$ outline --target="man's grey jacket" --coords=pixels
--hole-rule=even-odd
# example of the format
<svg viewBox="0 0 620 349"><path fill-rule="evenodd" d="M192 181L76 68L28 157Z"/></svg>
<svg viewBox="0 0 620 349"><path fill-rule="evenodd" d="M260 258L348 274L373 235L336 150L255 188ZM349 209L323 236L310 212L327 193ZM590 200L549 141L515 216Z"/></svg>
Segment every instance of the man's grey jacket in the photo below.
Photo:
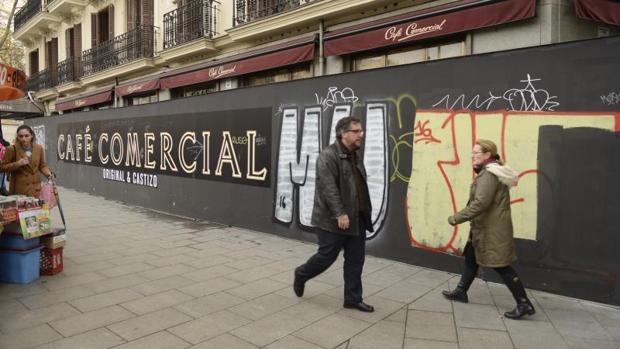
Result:
<svg viewBox="0 0 620 349"><path fill-rule="evenodd" d="M330 232L354 236L366 233L360 231L358 222L360 213L357 204L357 195L355 181L352 168L351 153L337 140L321 152L317 160L315 195L311 223L320 229ZM367 179L366 172L361 157L357 151L357 166L363 178L363 189L368 193ZM337 217L347 213L350 223L348 229L344 230L338 228ZM367 217L363 217L367 230L373 231L370 214L372 210L370 200L370 195L367 195L369 208Z"/></svg>

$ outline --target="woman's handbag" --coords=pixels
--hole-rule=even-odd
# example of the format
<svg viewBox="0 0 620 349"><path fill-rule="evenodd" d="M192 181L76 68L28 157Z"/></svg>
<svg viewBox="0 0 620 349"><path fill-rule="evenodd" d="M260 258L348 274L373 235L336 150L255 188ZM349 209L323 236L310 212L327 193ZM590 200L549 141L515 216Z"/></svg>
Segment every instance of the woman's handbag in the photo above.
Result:
<svg viewBox="0 0 620 349"><path fill-rule="evenodd" d="M54 184L52 180L49 180L41 186L40 199L44 201L44 202L48 204L50 209L56 206L57 202L56 197L54 191Z"/></svg>

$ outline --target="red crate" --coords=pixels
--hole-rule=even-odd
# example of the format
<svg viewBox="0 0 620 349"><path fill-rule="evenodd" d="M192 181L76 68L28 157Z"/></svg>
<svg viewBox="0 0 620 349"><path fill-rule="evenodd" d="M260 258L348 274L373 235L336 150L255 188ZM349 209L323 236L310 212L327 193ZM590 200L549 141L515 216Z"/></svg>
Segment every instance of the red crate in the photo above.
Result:
<svg viewBox="0 0 620 349"><path fill-rule="evenodd" d="M55 249L43 248L40 255L40 275L44 275L48 276L57 274L63 271L63 247Z"/></svg>

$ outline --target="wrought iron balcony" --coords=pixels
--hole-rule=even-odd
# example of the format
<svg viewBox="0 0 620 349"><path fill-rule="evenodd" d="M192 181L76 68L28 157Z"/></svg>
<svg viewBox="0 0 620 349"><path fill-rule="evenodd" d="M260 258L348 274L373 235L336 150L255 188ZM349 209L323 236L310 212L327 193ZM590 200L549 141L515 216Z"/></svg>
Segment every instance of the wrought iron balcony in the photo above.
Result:
<svg viewBox="0 0 620 349"><path fill-rule="evenodd" d="M57 68L58 84L62 84L74 81L76 81L80 78L81 74L80 70L81 66L79 57L76 58L70 57L59 63Z"/></svg>
<svg viewBox="0 0 620 349"><path fill-rule="evenodd" d="M57 67L52 67L52 69L47 68L40 71L28 77L25 88L26 91L38 91L56 86L57 84L57 76L56 71Z"/></svg>
<svg viewBox="0 0 620 349"><path fill-rule="evenodd" d="M33 17L42 11L43 4L42 0L29 0L20 10L15 13L14 18L14 31L17 31L26 23Z"/></svg>
<svg viewBox="0 0 620 349"><path fill-rule="evenodd" d="M234 9L233 22L234 26L240 25L261 19L273 15L288 11L309 3L316 2L322 0L235 0Z"/></svg>
<svg viewBox="0 0 620 349"><path fill-rule="evenodd" d="M83 52L81 60L82 72L82 76L87 76L107 69L113 67L131 62L143 58L150 58L154 56L155 44L155 27L151 26L141 25L125 33Z"/></svg>
<svg viewBox="0 0 620 349"><path fill-rule="evenodd" d="M164 37L163 48L166 49L200 38L212 38L216 34L216 13L220 2L212 0L192 0L187 4L165 14L164 15Z"/></svg>

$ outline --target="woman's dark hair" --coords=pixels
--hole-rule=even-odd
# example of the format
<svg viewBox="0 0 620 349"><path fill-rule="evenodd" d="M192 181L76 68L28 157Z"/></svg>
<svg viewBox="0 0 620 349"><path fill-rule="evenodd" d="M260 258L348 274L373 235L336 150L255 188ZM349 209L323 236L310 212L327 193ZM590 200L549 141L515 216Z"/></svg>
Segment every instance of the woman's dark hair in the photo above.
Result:
<svg viewBox="0 0 620 349"><path fill-rule="evenodd" d="M32 143L34 144L36 140L36 138L34 132L30 126L26 125L20 125L17 129L16 133L17 135L20 131L25 129L26 130L31 134L32 138Z"/></svg>

